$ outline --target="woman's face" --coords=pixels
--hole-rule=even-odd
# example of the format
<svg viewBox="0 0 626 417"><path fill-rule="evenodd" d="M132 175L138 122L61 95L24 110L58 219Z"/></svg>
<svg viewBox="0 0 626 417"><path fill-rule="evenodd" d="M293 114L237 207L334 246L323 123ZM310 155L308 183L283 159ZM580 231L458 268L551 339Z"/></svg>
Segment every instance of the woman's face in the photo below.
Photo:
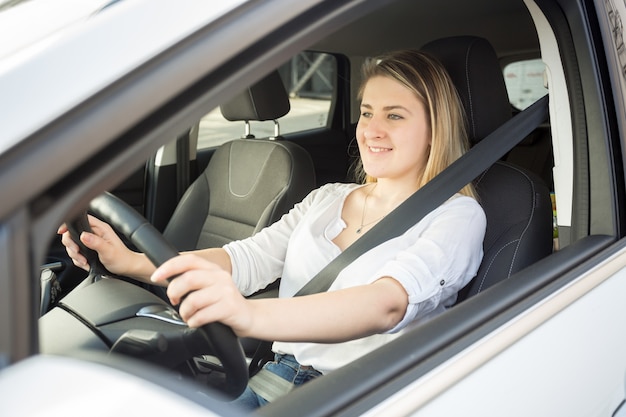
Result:
<svg viewBox="0 0 626 417"><path fill-rule="evenodd" d="M415 94L399 82L391 78L380 76L376 76L367 81L363 93L356 133L359 149L365 172L369 175L381 179L397 179L415 182L424 169L428 157L431 138L429 123L425 107Z"/></svg>

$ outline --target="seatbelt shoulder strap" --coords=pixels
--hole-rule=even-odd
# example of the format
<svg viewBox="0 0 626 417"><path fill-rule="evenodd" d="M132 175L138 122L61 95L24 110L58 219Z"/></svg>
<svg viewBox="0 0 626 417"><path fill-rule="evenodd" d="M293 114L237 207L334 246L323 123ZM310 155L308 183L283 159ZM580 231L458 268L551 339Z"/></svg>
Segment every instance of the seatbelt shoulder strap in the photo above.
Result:
<svg viewBox="0 0 626 417"><path fill-rule="evenodd" d="M339 255L298 291L295 296L307 295L327 291L341 271L354 260L369 250L392 238L399 236L469 183L501 158L545 120L548 116L548 95L544 97L499 127L412 195Z"/></svg>

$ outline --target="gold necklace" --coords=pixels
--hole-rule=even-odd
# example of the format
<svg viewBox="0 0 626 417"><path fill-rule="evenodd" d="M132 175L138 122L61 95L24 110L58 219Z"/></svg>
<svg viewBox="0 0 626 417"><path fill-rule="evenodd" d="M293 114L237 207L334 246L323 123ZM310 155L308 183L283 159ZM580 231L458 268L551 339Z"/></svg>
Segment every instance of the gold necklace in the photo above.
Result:
<svg viewBox="0 0 626 417"><path fill-rule="evenodd" d="M363 228L366 227L383 219L386 215L383 215L383 216L372 221L367 223L364 223L364 222L366 211L367 202L368 198L375 188L376 188L377 184L376 182L374 185L366 195L364 202L362 213L362 216L360 226L356 231L357 234L360 234Z"/></svg>

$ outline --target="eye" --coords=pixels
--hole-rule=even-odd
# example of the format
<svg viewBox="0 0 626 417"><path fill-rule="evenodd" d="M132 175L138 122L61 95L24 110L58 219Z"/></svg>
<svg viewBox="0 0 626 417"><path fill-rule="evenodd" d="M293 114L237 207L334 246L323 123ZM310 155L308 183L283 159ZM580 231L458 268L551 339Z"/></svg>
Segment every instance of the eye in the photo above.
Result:
<svg viewBox="0 0 626 417"><path fill-rule="evenodd" d="M403 117L397 114L389 114L388 117L389 119L394 120L399 120L403 119Z"/></svg>
<svg viewBox="0 0 626 417"><path fill-rule="evenodd" d="M361 117L366 118L371 118L372 116L372 114L370 112L364 111L362 112L361 113Z"/></svg>

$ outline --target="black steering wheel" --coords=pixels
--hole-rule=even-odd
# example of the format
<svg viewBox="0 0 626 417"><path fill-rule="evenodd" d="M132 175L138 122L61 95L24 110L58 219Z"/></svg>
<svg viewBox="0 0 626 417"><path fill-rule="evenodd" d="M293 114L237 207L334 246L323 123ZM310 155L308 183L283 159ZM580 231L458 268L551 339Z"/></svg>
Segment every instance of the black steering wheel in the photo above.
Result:
<svg viewBox="0 0 626 417"><path fill-rule="evenodd" d="M166 241L162 234L135 210L120 199L109 193L105 193L95 198L90 204L89 210L97 217L108 223L117 231L122 234L151 260L154 265L158 267L166 261L178 255L177 251L170 243ZM222 389L226 395L234 398L241 394L246 388L248 379L248 369L241 344L231 328L218 322L205 325L200 329L211 349L211 353L215 355L221 361L225 374L225 382ZM109 274L99 261L97 254L83 245L78 238L83 231L91 231L85 211L73 221L68 222L67 226L73 239L79 244L81 252L86 256L90 266L90 276L104 275Z"/></svg>

